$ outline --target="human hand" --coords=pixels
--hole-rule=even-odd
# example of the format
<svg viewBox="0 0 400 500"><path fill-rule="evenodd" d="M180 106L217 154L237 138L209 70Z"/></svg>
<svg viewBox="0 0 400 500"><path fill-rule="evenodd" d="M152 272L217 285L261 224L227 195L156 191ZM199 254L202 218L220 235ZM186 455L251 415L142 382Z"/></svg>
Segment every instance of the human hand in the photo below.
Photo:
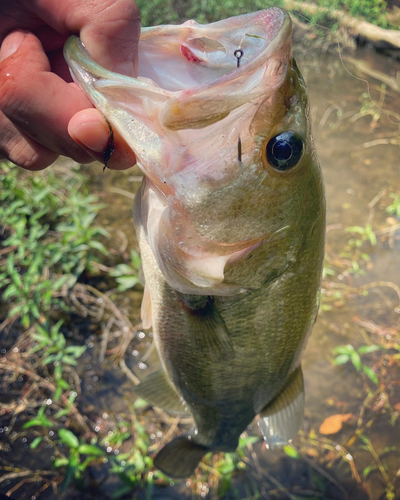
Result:
<svg viewBox="0 0 400 500"><path fill-rule="evenodd" d="M88 163L96 159L101 161L109 139L109 128L104 118L72 81L62 54L64 43L70 34L78 34L94 60L108 69L131 76L135 73L137 61L137 48L140 31L140 13L133 0L0 0L0 155L22 167L31 170L40 170L54 162L59 155L65 155L80 163ZM114 133L115 151L106 166L122 170L135 164L135 155L119 136Z"/></svg>

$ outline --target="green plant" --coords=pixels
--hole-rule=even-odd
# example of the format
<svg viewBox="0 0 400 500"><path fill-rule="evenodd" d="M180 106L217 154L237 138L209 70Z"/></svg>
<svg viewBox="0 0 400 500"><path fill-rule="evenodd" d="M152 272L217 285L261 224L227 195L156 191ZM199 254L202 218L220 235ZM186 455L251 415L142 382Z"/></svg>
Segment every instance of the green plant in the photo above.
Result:
<svg viewBox="0 0 400 500"><path fill-rule="evenodd" d="M32 337L39 343L31 350L31 354L42 350L42 357L40 363L43 365L54 364L54 376L56 388L54 395L54 401L58 400L63 390L67 390L71 387L63 377L63 373L66 365L73 366L77 366L77 360L83 353L86 349L86 346L82 346L66 345L66 340L63 334L60 330L63 320L59 320L55 325L51 326L50 331L38 324L35 327L36 333L32 333Z"/></svg>
<svg viewBox="0 0 400 500"><path fill-rule="evenodd" d="M212 465L219 475L218 494L221 497L227 494L232 486L232 477L238 470L242 470L246 468L246 464L243 460L245 456L246 449L253 444L260 440L258 436L250 436L242 435L239 440L239 444L235 452L231 453L226 453L220 456L219 460Z"/></svg>
<svg viewBox="0 0 400 500"><path fill-rule="evenodd" d="M376 351L382 349L382 347L378 345L366 345L359 347L361 348L356 349L350 344L344 345L334 348L332 352L337 355L333 361L335 365L340 365L345 364L349 362L353 365L357 372L363 371L370 380L376 384L380 383L379 382L378 376L372 368L363 363L360 355L368 354Z"/></svg>
<svg viewBox="0 0 400 500"><path fill-rule="evenodd" d="M355 17L363 17L370 22L378 25L384 28L388 28L391 27L387 21L386 14L387 3L383 0L316 0L317 4L322 7L326 7L331 10L339 10L344 11ZM317 15L311 19L315 22L320 22L320 17Z"/></svg>
<svg viewBox="0 0 400 500"><path fill-rule="evenodd" d="M376 246L377 242L376 235L372 228L371 224L367 223L365 227L359 226L353 226L346 228L346 232L355 234L360 236L356 236L349 240L349 244L355 247L360 248L368 240L372 246Z"/></svg>
<svg viewBox="0 0 400 500"><path fill-rule="evenodd" d="M398 453L397 447L388 446L384 448L378 453L373 446L371 441L368 437L361 433L359 436L363 443L361 446L361 448L370 452L374 460L375 465L367 466L363 471L363 475L365 478L372 472L378 469L382 476L386 486L385 491L385 498L388 500L395 500L395 488L381 459L382 456L390 452L394 452Z"/></svg>
<svg viewBox="0 0 400 500"><path fill-rule="evenodd" d="M207 23L237 15L252 12L274 6L282 6L281 0L225 0L221 1L213 0L201 0L197 2L182 2L182 0L153 0L149 2L145 0L138 0L137 4L141 12L142 22L143 26L149 26L161 24L175 24L181 22L186 19L192 18L201 23Z"/></svg>
<svg viewBox="0 0 400 500"><path fill-rule="evenodd" d="M21 175L21 170L3 161L0 165L0 181L2 188L0 195L0 226L2 230L0 240L3 249L0 261L0 289L7 304L8 316L14 321L19 318L25 328L52 315L54 309L70 310L60 296L61 287L71 288L85 271L91 271L99 252L106 256L107 252L100 238L107 237L107 233L103 228L92 225L101 207L96 197L87 195L86 189L82 185L82 177L77 173L72 176L70 172L57 176L53 172L32 178Z"/></svg>
<svg viewBox="0 0 400 500"><path fill-rule="evenodd" d="M393 200L392 204L387 207L386 209L387 213L395 215L396 217L400 217L400 195L395 193L390 193L389 195Z"/></svg>
<svg viewBox="0 0 400 500"><path fill-rule="evenodd" d="M43 404L34 418L29 420L23 425L23 429L27 429L36 426L47 428L51 428L54 424L48 419L44 413L47 408L47 404Z"/></svg>
<svg viewBox="0 0 400 500"><path fill-rule="evenodd" d="M105 452L96 446L84 443L80 443L77 437L70 430L62 428L58 432L59 442L64 444L68 447L69 451L68 457L57 458L54 462L54 468L66 467L65 477L61 491L65 491L68 486L74 477L78 481L82 479L82 475L88 466L99 459L105 456Z"/></svg>
<svg viewBox="0 0 400 500"><path fill-rule="evenodd" d="M132 434L134 438L134 445L131 450L127 453L120 454L116 457L110 460L112 467L110 472L117 474L120 479L122 484L113 492L112 499L117 500L137 488L140 487L145 489L147 498L151 499L154 481L158 479L169 482L169 479L157 470L153 471L153 460L149 453L149 449L151 442L144 425L138 421L134 409L131 413L132 421ZM122 443L123 439L127 438L128 432L118 429L109 437L114 438L115 444ZM143 403L148 404L140 399L134 403L133 408L140 408Z"/></svg>
<svg viewBox="0 0 400 500"><path fill-rule="evenodd" d="M132 288L140 282L138 273L141 263L141 259L139 254L134 250L132 250L130 255L131 265L123 264L118 264L110 271L110 275L116 278L116 280L119 284L118 289L122 291Z"/></svg>

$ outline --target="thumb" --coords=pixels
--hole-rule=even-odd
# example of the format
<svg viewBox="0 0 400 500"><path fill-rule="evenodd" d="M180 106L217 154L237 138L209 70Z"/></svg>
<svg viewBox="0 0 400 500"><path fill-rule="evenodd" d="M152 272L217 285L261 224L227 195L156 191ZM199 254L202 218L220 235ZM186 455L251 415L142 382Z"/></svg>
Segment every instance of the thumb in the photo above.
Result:
<svg viewBox="0 0 400 500"><path fill-rule="evenodd" d="M140 34L140 12L134 0L99 0L93 1L71 0L36 0L34 4L36 13L58 32L67 35L74 33L78 34L93 59L98 63L110 70L131 76L136 75L138 42Z"/></svg>
<svg viewBox="0 0 400 500"><path fill-rule="evenodd" d="M137 76L138 44L140 33L140 13L138 8L132 0L99 0L96 2L89 2L91 10L94 6L98 13L91 13L87 23L80 28L80 36L88 51L92 58L108 69L120 73L130 76Z"/></svg>

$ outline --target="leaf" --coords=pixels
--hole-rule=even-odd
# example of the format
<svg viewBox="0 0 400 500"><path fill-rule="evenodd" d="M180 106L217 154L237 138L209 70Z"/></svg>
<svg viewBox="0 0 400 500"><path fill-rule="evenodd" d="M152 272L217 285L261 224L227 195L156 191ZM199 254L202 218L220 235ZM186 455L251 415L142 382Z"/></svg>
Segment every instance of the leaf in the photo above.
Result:
<svg viewBox="0 0 400 500"><path fill-rule="evenodd" d="M36 304L31 304L31 312L32 314L36 319L40 319L41 315L39 310Z"/></svg>
<svg viewBox="0 0 400 500"><path fill-rule="evenodd" d="M246 437L240 437L239 442L238 448L241 449L242 449L248 446L254 444L259 441L260 438L257 436L248 436Z"/></svg>
<svg viewBox="0 0 400 500"><path fill-rule="evenodd" d="M27 429L31 427L39 425L39 426L42 425L41 421L38 419L33 419L25 423L22 427L23 429Z"/></svg>
<svg viewBox="0 0 400 500"><path fill-rule="evenodd" d="M35 438L30 445L31 450L32 449L36 449L38 445L42 442L43 438L42 436Z"/></svg>
<svg viewBox="0 0 400 500"><path fill-rule="evenodd" d="M69 346L63 351L67 354L71 354L76 358L78 358L86 351L87 347L85 346Z"/></svg>
<svg viewBox="0 0 400 500"><path fill-rule="evenodd" d="M382 349L382 347L378 345L364 345L358 349L358 353L361 354L365 354L374 352Z"/></svg>
<svg viewBox="0 0 400 500"><path fill-rule="evenodd" d="M116 278L116 280L119 284L119 290L124 291L135 286L139 283L139 278L136 276L129 277L127 276L122 276L124 277L120 277Z"/></svg>
<svg viewBox="0 0 400 500"><path fill-rule="evenodd" d="M76 450L79 446L79 442L78 439L72 432L67 429L61 428L58 432L59 437L61 442L65 444L71 448L75 448Z"/></svg>
<svg viewBox="0 0 400 500"><path fill-rule="evenodd" d="M76 471L76 466L71 464L71 458L70 461L67 467L64 481L61 486L61 492L64 493L75 475Z"/></svg>
<svg viewBox="0 0 400 500"><path fill-rule="evenodd" d="M120 264L116 266L115 267L115 268L110 270L109 273L112 276L118 276L129 275L135 273L135 272L136 271L126 264Z"/></svg>
<svg viewBox="0 0 400 500"><path fill-rule="evenodd" d="M78 451L81 455L82 454L97 456L102 456L105 454L103 450L96 446L88 444L83 444L79 446Z"/></svg>
<svg viewBox="0 0 400 500"><path fill-rule="evenodd" d="M14 296L18 295L18 289L15 284L10 284L6 289L3 294L3 300L6 301L10 298Z"/></svg>
<svg viewBox="0 0 400 500"><path fill-rule="evenodd" d="M67 415L70 413L72 406L73 405L69 405L68 407L57 412L53 417L57 419Z"/></svg>
<svg viewBox="0 0 400 500"><path fill-rule="evenodd" d="M130 255L133 266L137 269L138 269L141 264L141 258L139 253L134 250L132 250Z"/></svg>
<svg viewBox="0 0 400 500"><path fill-rule="evenodd" d="M353 346L349 344L347 345L338 346L331 351L335 354L344 354L351 355L355 350Z"/></svg>
<svg viewBox="0 0 400 500"><path fill-rule="evenodd" d="M135 409L139 409L150 406L149 405L149 403L143 399L141 398L137 398L139 399L136 399L133 405L133 406Z"/></svg>
<svg viewBox="0 0 400 500"><path fill-rule="evenodd" d="M352 364L353 364L357 371L358 372L360 372L362 364L362 362L360 356L357 352L353 352L350 357L351 359Z"/></svg>
<svg viewBox="0 0 400 500"><path fill-rule="evenodd" d="M68 355L64 355L61 357L61 361L66 364L73 366L75 366L77 365L77 361L72 357Z"/></svg>
<svg viewBox="0 0 400 500"><path fill-rule="evenodd" d="M109 254L108 250L107 250L101 242L94 240L93 240L89 242L89 247L93 248L101 252L103 255L108 256Z"/></svg>
<svg viewBox="0 0 400 500"><path fill-rule="evenodd" d="M349 355L345 354L342 354L338 356L334 359L334 364L337 365L341 365L347 363L350 359Z"/></svg>
<svg viewBox="0 0 400 500"><path fill-rule="evenodd" d="M51 328L51 337L54 342L57 339L59 331L64 321L65 320L61 319Z"/></svg>
<svg viewBox="0 0 400 500"><path fill-rule="evenodd" d="M337 414L326 418L321 425L319 429L320 434L327 435L335 434L341 430L344 422L347 422L352 416L351 412L348 414Z"/></svg>
<svg viewBox="0 0 400 500"><path fill-rule="evenodd" d="M365 232L365 228L358 226L350 226L352 227L348 227L344 230L347 232L351 232L360 234L364 234Z"/></svg>
<svg viewBox="0 0 400 500"><path fill-rule="evenodd" d="M227 474L232 473L235 469L235 464L233 463L226 463L219 467L218 468L218 472L221 474Z"/></svg>
<svg viewBox="0 0 400 500"><path fill-rule="evenodd" d="M54 462L54 467L60 467L68 465L68 463L69 463L67 458L56 458Z"/></svg>
<svg viewBox="0 0 400 500"><path fill-rule="evenodd" d="M40 362L43 364L46 365L51 363L57 360L61 357L61 354L59 353L57 354L53 354L48 356Z"/></svg>
<svg viewBox="0 0 400 500"><path fill-rule="evenodd" d="M295 459L299 459L300 457L299 453L297 451L293 446L287 445L283 447L283 450L288 457Z"/></svg>
<svg viewBox="0 0 400 500"><path fill-rule="evenodd" d="M54 282L52 286L53 290L55 291L59 289L65 284L66 284L69 279L70 279L70 275L66 274L67 275L63 275Z"/></svg>
<svg viewBox="0 0 400 500"><path fill-rule="evenodd" d="M377 375L373 369L365 365L363 365L362 368L363 371L369 379L373 382L378 385L379 383L379 379Z"/></svg>

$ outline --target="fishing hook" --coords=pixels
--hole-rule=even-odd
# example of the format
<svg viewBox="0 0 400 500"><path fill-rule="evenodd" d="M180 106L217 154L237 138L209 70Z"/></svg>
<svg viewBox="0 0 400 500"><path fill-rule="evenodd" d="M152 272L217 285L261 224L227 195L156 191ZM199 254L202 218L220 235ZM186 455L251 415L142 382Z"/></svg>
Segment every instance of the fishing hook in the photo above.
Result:
<svg viewBox="0 0 400 500"><path fill-rule="evenodd" d="M237 68L241 67L240 66L240 60L242 57L244 53L242 49L239 48L234 51L234 55L237 59Z"/></svg>

